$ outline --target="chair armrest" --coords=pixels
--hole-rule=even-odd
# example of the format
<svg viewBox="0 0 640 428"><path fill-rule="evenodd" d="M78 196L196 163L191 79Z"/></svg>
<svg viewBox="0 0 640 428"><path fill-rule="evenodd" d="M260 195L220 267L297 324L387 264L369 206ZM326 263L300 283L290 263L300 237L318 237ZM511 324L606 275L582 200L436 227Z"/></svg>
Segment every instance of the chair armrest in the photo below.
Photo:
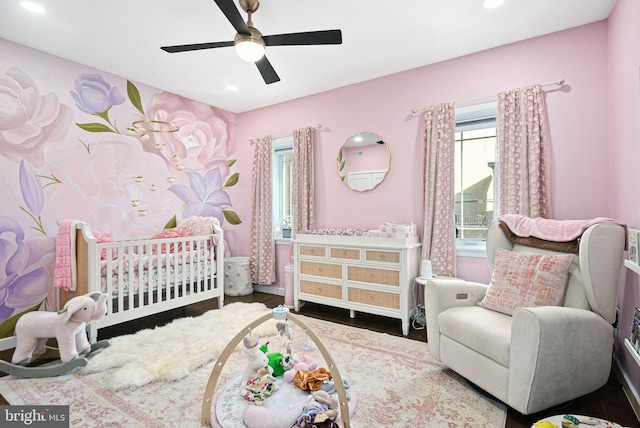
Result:
<svg viewBox="0 0 640 428"><path fill-rule="evenodd" d="M473 306L483 298L489 285L474 282L470 282L457 278L447 277L449 278L436 278L429 280L425 283L425 302L426 312L436 316L441 312L451 307L466 306Z"/></svg>
<svg viewBox="0 0 640 428"><path fill-rule="evenodd" d="M566 401L593 391L604 385L609 377L611 364L613 345L613 327L599 315L587 310L565 307L546 306L542 307L518 308L514 311L511 335L511 347L509 363L509 400L524 403L529 413L544 409L557 402L559 397Z"/></svg>
<svg viewBox="0 0 640 428"><path fill-rule="evenodd" d="M457 278L445 277L443 278L436 278L426 281L424 293L425 301L425 310L427 330L427 339L432 356L439 361L439 339L440 333L438 321L439 314L448 308L460 306L473 306L484 297L488 285L474 282L470 282Z"/></svg>

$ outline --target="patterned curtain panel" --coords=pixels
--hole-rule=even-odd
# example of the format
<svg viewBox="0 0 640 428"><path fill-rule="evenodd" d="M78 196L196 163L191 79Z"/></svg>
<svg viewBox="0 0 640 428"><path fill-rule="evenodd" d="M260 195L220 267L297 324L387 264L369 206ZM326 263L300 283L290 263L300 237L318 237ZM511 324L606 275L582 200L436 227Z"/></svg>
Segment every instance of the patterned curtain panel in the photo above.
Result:
<svg viewBox="0 0 640 428"><path fill-rule="evenodd" d="M315 229L314 204L314 180L313 147L313 128L304 128L293 132L294 183L293 186L293 205L294 227L294 234L302 230Z"/></svg>
<svg viewBox="0 0 640 428"><path fill-rule="evenodd" d="M423 144L424 152L423 168L424 178L424 215L422 249L422 259L431 260L434 272L443 276L456 276L455 237L454 198L454 144L455 122L455 103L450 103L435 105L425 108L424 125L424 140Z"/></svg>
<svg viewBox="0 0 640 428"><path fill-rule="evenodd" d="M251 250L250 262L251 279L254 284L269 285L275 282L275 246L273 236L272 185L272 137L268 136L257 139L253 165L252 190L253 190L252 205Z"/></svg>
<svg viewBox="0 0 640 428"><path fill-rule="evenodd" d="M547 218L551 217L548 170L546 163L549 151L549 140L547 130L545 104L541 84L498 93L498 116L497 172L496 176L498 188L496 202L496 210L498 214L521 214L526 216Z"/></svg>

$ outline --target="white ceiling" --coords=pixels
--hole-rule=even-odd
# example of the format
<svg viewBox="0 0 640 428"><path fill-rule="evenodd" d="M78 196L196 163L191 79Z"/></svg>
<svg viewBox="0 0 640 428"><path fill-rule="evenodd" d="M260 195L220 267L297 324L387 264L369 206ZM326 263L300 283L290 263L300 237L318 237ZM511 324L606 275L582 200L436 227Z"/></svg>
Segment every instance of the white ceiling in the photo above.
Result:
<svg viewBox="0 0 640 428"><path fill-rule="evenodd" d="M605 19L612 10L615 0L507 0L497 9L483 9L481 0L367 0L263 0L253 17L254 25L265 35L317 30L342 29L343 45L267 47L267 57L281 78L280 82L266 86L255 66L238 58L231 47L170 54L161 50L159 46L233 40L235 31L213 0L31 0L45 7L46 14L34 14L21 8L18 0L1 0L0 5L0 38L30 47L148 85L238 113L422 66L525 39ZM240 89L232 93L224 88L229 84L237 85Z"/></svg>

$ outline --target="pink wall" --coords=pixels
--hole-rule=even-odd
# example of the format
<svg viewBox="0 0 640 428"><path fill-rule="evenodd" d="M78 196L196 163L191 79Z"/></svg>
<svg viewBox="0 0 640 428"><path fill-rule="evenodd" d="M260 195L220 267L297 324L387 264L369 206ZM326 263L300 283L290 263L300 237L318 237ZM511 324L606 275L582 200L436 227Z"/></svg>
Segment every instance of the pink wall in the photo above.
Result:
<svg viewBox="0 0 640 428"><path fill-rule="evenodd" d="M627 223L631 228L640 229L640 198L638 198L638 185L640 181L640 134L639 130L640 102L640 3L633 0L618 0L608 22L608 106L608 144L611 155L609 159L609 202L612 208L611 215ZM634 309L640 306L640 276L625 268L619 298L619 304L621 309L620 322L616 343L616 356L631 385L635 385L636 398L640 395L640 368L623 346L623 339L628 336Z"/></svg>
<svg viewBox="0 0 640 428"><path fill-rule="evenodd" d="M535 83L545 83L564 78L567 84L561 88L547 86L546 93L552 151L552 202L555 217L560 219L593 217L609 214L608 188L607 139L606 43L607 25L604 21L381 78L238 115L238 153L248 161L239 166L242 176L249 177L253 150L247 139L268 134L276 136L288 134L294 129L322 123L324 127L315 133L316 217L318 227L346 227L373 228L386 221L415 222L421 230L422 200L420 145L422 116L411 112L412 108L453 100L463 100ZM336 173L336 157L341 146L348 137L363 130L383 135L391 153L390 170L385 181L371 192L353 192L344 186ZM466 279L483 280L488 278L488 270L483 259L458 258L459 275ZM249 254L249 227L237 231L241 252ZM243 218L250 218L251 200L247 198L234 205ZM248 179L239 184L236 192L249 192L251 184ZM576 190L577 186L589 190L589 199ZM280 263L276 274L281 277L282 269Z"/></svg>

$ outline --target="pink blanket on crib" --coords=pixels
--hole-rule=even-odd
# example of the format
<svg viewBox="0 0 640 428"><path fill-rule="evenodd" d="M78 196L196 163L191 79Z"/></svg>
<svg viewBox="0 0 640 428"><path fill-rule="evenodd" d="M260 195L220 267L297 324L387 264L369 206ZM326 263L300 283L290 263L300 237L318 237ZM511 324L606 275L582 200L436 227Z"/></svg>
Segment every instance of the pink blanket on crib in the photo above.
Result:
<svg viewBox="0 0 640 428"><path fill-rule="evenodd" d="M558 220L539 218L531 218L523 215L511 214L507 214L498 217L498 221L504 222L515 235L522 237L533 237L549 241L558 242L567 242L572 241L578 238L591 226L600 223L610 223L619 224L626 228L625 224L620 223L613 219L604 217L599 217L586 220Z"/></svg>
<svg viewBox="0 0 640 428"><path fill-rule="evenodd" d="M62 220L59 225L56 243L56 252L54 276L54 286L68 291L76 289L75 264L75 227L76 221L72 220Z"/></svg>

